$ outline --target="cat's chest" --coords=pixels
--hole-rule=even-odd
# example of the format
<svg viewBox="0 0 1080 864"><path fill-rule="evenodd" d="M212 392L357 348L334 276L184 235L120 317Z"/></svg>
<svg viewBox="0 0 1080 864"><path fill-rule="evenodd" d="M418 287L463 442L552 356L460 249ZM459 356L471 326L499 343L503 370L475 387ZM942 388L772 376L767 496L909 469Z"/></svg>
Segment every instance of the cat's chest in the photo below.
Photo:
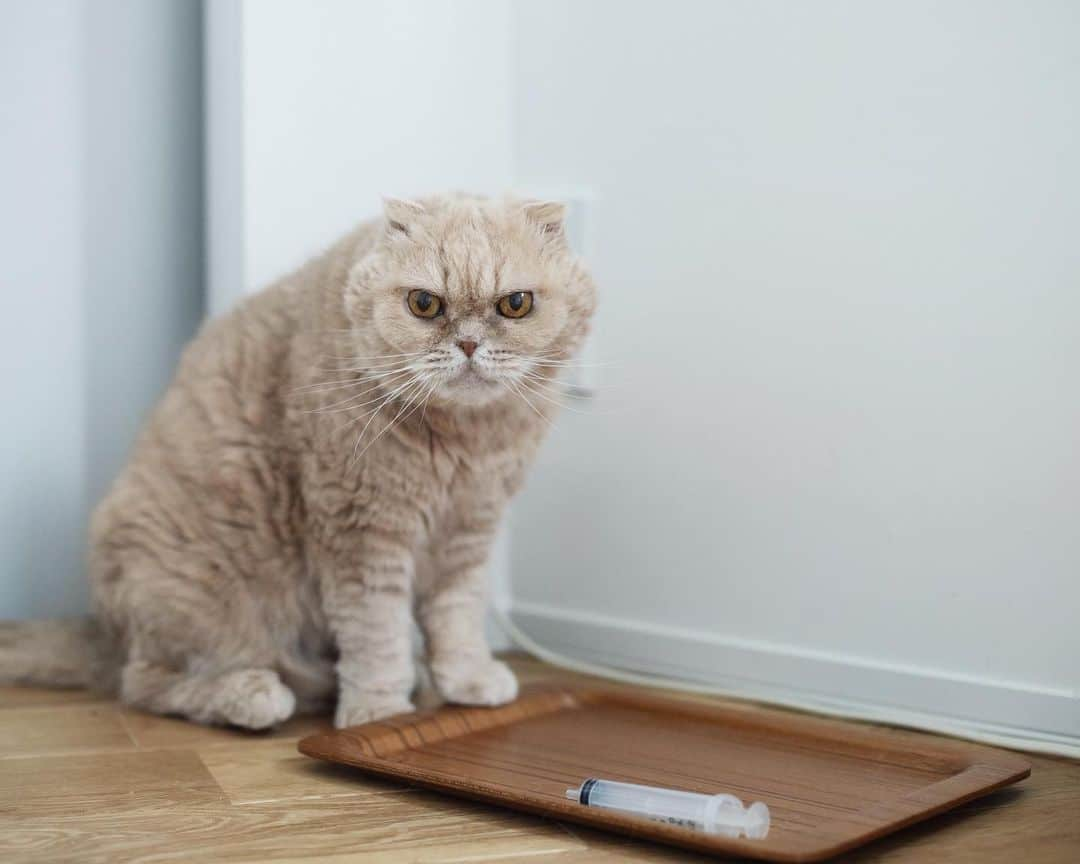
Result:
<svg viewBox="0 0 1080 864"><path fill-rule="evenodd" d="M492 447L488 449L458 447L435 439L431 450L432 510L430 514L436 529L446 529L461 521L470 522L482 511L500 510L520 482L526 468L527 458L521 447Z"/></svg>

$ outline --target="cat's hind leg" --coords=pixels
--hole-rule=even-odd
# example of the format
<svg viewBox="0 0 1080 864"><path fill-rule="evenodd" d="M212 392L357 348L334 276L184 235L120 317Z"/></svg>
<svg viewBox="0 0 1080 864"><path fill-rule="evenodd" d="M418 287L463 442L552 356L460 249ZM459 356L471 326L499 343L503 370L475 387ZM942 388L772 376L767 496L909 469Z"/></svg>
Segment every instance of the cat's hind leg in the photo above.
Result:
<svg viewBox="0 0 1080 864"><path fill-rule="evenodd" d="M179 715L204 724L231 725L253 730L261 730L275 726L293 715L296 705L294 694L281 680L277 672L268 668L242 668L216 671L182 672L139 660L130 660L123 669L121 679L121 696L125 703L157 713Z"/></svg>
<svg viewBox="0 0 1080 864"><path fill-rule="evenodd" d="M126 544L120 553L105 542L95 570L95 602L99 618L122 647L119 680L120 697L125 703L151 712L181 716L202 723L264 729L280 723L295 712L296 697L279 675L274 640L252 586L253 578L228 568L226 558L198 548L178 553L156 533L147 535L145 525L127 528ZM130 550L144 545L158 549L158 557L152 560Z"/></svg>

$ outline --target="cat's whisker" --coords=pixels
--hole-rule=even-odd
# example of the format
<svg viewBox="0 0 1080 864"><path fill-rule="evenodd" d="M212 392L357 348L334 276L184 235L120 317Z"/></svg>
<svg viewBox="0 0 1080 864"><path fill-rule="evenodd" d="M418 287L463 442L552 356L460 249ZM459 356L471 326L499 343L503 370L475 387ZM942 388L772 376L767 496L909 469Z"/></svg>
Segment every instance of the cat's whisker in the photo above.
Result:
<svg viewBox="0 0 1080 864"><path fill-rule="evenodd" d="M360 378L356 378L345 381L325 382L314 383L293 388L286 392L288 396L302 396L328 392L345 389L351 387L360 386L368 382Z"/></svg>
<svg viewBox="0 0 1080 864"><path fill-rule="evenodd" d="M423 425L424 420L426 417L426 409L431 397L435 392L441 383L441 379L437 376L432 376L433 378L431 387L428 393L425 397L423 410L421 414L421 425Z"/></svg>
<svg viewBox="0 0 1080 864"><path fill-rule="evenodd" d="M421 356L428 352L422 351L414 352L398 352L375 355L330 355L324 354L323 356L329 359L353 360L357 361L366 360L376 360L392 358L414 357Z"/></svg>
<svg viewBox="0 0 1080 864"><path fill-rule="evenodd" d="M398 366L380 367L372 369L368 367L363 367L356 370L342 370L345 371L353 371L357 372L354 379L376 378L383 377L399 372L413 370L417 368L416 361L411 361Z"/></svg>
<svg viewBox="0 0 1080 864"><path fill-rule="evenodd" d="M545 375L529 370L522 370L519 375L537 383L543 383L561 390L573 398L588 398L587 394L574 392L579 386L557 375ZM590 391L601 390L607 390L618 386L617 382L607 382L596 384L589 384L586 389Z"/></svg>
<svg viewBox="0 0 1080 864"><path fill-rule="evenodd" d="M295 388L289 392L294 393L326 392L353 386L359 386L382 379L393 377L404 372L417 371L413 365L407 365L402 367L368 374L357 375L351 378L322 382L317 382Z"/></svg>
<svg viewBox="0 0 1080 864"><path fill-rule="evenodd" d="M600 362L592 363L581 363L570 361L559 361L545 360L541 358L536 358L531 360L534 365L542 367L576 369L609 368L612 364Z"/></svg>
<svg viewBox="0 0 1080 864"><path fill-rule="evenodd" d="M343 400L324 406L304 412L313 414L320 413L339 413L351 411L373 404L381 399L382 395L373 398L360 403L351 404L357 399L380 390L384 386L393 383L393 379L389 379L385 382L378 383L359 393L354 394ZM403 372L398 375L400 384L400 376L409 373Z"/></svg>
<svg viewBox="0 0 1080 864"><path fill-rule="evenodd" d="M357 459L357 450L369 427L384 407L397 398L411 392L413 387L424 382L422 377L418 375L412 377L408 381L392 390L376 407L353 419L341 427L342 430L364 418L368 418L361 430L353 449L353 454L349 463L350 467Z"/></svg>
<svg viewBox="0 0 1080 864"><path fill-rule="evenodd" d="M358 365L317 366L312 368L316 371L340 372L359 371L379 371L398 364L405 363L417 362L417 358L423 357L424 353L412 357L395 357L379 360L367 360L363 358L341 358L342 363L354 363Z"/></svg>
<svg viewBox="0 0 1080 864"><path fill-rule="evenodd" d="M574 398L587 398L586 396L569 392L575 388L591 391L601 391L613 389L622 386L622 382L616 381L592 382L587 385L577 385L572 380L568 380L570 370L561 368L554 368L534 367L526 366L520 373L524 375L536 377L562 385Z"/></svg>
<svg viewBox="0 0 1080 864"><path fill-rule="evenodd" d="M417 401L425 391L424 389L428 382L426 379L421 379L416 390L409 394L408 398L401 407L398 412L391 420L359 453L355 453L355 446L354 449L354 455L350 465L354 464L373 445L402 418L403 413L408 409L410 405L414 405L413 409L409 412L410 416L415 409L414 403L419 404ZM358 438L357 446L361 440ZM430 393L430 389L426 392Z"/></svg>
<svg viewBox="0 0 1080 864"><path fill-rule="evenodd" d="M554 423L529 400L513 382L503 379L502 382L505 386L519 397L534 413L548 424L552 429L556 428Z"/></svg>
<svg viewBox="0 0 1080 864"><path fill-rule="evenodd" d="M305 386L310 390L338 389L352 385L361 385L374 383L394 377L401 374L418 371L418 367L412 364L371 372L362 372L347 378L324 381L317 381Z"/></svg>
<svg viewBox="0 0 1080 864"><path fill-rule="evenodd" d="M403 382L397 382L391 389L371 402L378 404L357 416L350 419L335 431L341 431L368 417L368 420L361 435L380 410L384 406L403 393L420 380L420 376L415 375Z"/></svg>
<svg viewBox="0 0 1080 864"><path fill-rule="evenodd" d="M335 379L324 381L316 381L291 388L289 392L293 394L326 390L338 389L350 386L358 386L366 383L362 376L358 375L343 379Z"/></svg>
<svg viewBox="0 0 1080 864"><path fill-rule="evenodd" d="M379 373L391 371L399 368L396 363L377 364L365 363L353 366L340 366L332 367L322 366L312 367L312 372L320 372L333 374L372 373ZM415 361L408 361L411 363L417 362Z"/></svg>
<svg viewBox="0 0 1080 864"><path fill-rule="evenodd" d="M517 383L528 392L557 406L562 409L575 413L585 415L590 415L594 412L587 411L568 404L560 400L558 396L563 394L557 389L553 389L550 395L544 392L534 384L531 384L525 380L519 379Z"/></svg>
<svg viewBox="0 0 1080 864"><path fill-rule="evenodd" d="M575 413L586 414L590 413L572 405L565 401L565 395L561 388L542 385L520 378L517 382L524 390L561 408Z"/></svg>
<svg viewBox="0 0 1080 864"><path fill-rule="evenodd" d="M555 362L563 362L581 365L591 365L604 366L617 365L613 360L609 359L585 362L578 359L578 355L571 355L567 356L564 352L557 350L546 351L543 350L529 354L521 354L522 359L545 359Z"/></svg>
<svg viewBox="0 0 1080 864"><path fill-rule="evenodd" d="M595 403L591 401L595 390L600 389L606 389L609 394L616 385L601 385L600 388L590 385L587 392L576 392L571 385L559 379L529 378L529 383L550 394L550 401L572 412L593 417L608 416L616 416L616 412L602 409ZM561 402L565 399L570 399L587 408L580 408L567 402ZM522 386L529 386L522 379Z"/></svg>
<svg viewBox="0 0 1080 864"><path fill-rule="evenodd" d="M420 421L421 426L423 426L426 416L427 405L431 397L441 382L439 376L436 375L432 375L432 385L428 393L425 397L423 410L421 414Z"/></svg>
<svg viewBox="0 0 1080 864"><path fill-rule="evenodd" d="M527 380L537 385L549 387L556 389L563 386L563 382L559 379L536 374L522 369L517 376L518 380Z"/></svg>

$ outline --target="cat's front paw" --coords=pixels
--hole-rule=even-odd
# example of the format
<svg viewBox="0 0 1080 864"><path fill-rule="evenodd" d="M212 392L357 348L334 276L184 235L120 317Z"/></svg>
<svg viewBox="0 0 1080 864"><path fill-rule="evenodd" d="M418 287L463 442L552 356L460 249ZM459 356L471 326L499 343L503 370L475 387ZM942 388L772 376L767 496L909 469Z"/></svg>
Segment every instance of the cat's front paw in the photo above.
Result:
<svg viewBox="0 0 1080 864"><path fill-rule="evenodd" d="M488 658L482 661L460 662L449 664L433 664L432 673L437 688L445 700L458 704L492 706L505 704L516 698L518 691L518 683L513 673L505 663Z"/></svg>
<svg viewBox="0 0 1080 864"><path fill-rule="evenodd" d="M414 704L405 696L397 696L386 693L367 693L360 691L342 691L339 696L334 723L336 728L342 728L359 725L396 715L414 711Z"/></svg>
<svg viewBox="0 0 1080 864"><path fill-rule="evenodd" d="M293 715L296 703L294 694L282 681L275 671L268 669L241 669L228 674L219 679L212 709L208 714L209 720L252 730L263 730L276 726Z"/></svg>

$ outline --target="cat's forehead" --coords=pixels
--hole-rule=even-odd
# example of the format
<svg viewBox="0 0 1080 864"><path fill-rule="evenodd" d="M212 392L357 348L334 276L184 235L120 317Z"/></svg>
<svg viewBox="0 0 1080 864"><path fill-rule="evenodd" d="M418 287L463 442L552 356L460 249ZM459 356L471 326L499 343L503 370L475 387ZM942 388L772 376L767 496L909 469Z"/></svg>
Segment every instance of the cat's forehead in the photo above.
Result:
<svg viewBox="0 0 1080 864"><path fill-rule="evenodd" d="M414 244L408 255L410 269L426 284L418 286L434 289L450 298L467 299L486 299L505 291L519 290L522 283L538 280L542 267L538 250L517 232L495 219L472 213L472 218L447 219L440 224L431 225L423 241Z"/></svg>

